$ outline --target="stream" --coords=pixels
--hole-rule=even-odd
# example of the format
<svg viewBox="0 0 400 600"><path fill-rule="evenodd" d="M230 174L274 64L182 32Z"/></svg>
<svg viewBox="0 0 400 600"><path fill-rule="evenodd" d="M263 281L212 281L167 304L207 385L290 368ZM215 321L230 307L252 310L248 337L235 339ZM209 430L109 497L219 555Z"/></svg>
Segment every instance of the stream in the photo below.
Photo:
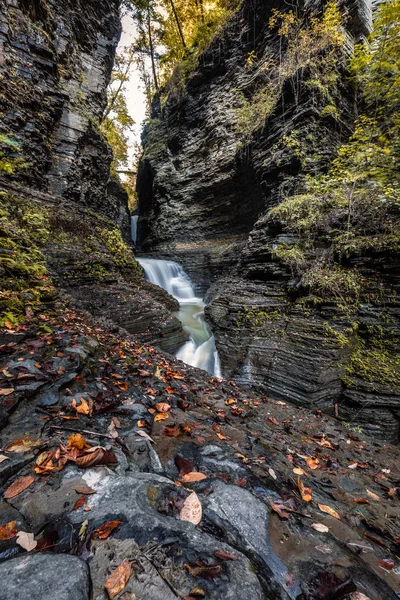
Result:
<svg viewBox="0 0 400 600"><path fill-rule="evenodd" d="M144 271L146 279L152 283L161 287L179 301L180 308L176 315L189 335L189 340L176 352L176 357L187 364L204 370L217 377L221 377L220 364L214 337L204 318L204 309L205 305L202 298L196 297L192 282L179 264L173 261L148 258L136 258Z"/></svg>

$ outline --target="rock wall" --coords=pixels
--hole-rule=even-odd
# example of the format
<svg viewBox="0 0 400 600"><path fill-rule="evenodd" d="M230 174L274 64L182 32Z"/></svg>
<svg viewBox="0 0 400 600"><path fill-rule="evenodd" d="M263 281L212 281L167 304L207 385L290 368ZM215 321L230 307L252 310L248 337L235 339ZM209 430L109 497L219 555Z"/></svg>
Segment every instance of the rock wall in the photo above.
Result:
<svg viewBox="0 0 400 600"><path fill-rule="evenodd" d="M317 306L305 301L289 268L277 260L275 250L291 241L283 229L270 222L267 211L300 187L305 175L322 172L327 168L339 145L348 139L356 112L354 93L345 76L345 61L338 63L339 85L331 90L339 115L332 115L326 108L326 99L300 84L297 90L287 81L265 122L252 136L244 139L237 127L238 112L243 104L243 95L251 98L264 76L263 71L272 71L282 58L278 36L267 26L273 9L287 10L286 3L276 2L244 2L241 9L202 57L198 68L187 84L185 93L171 92L162 110L155 105L155 119L145 134L145 152L140 169L138 186L140 207L139 234L142 251L172 257L181 262L194 279L204 287L214 284L209 293L208 317L214 331L225 376L262 390L277 400L285 400L334 413L352 426L359 425L370 433L393 441L398 440L400 399L396 376L383 376L383 371L398 372L398 360L386 361L386 350L381 353L382 364L373 368L374 354L370 346L372 340L387 335L391 341L391 353L397 354L399 330L397 256L355 256L350 261L364 276L366 290L380 290L381 302L365 302L356 313L344 315L333 301ZM351 53L354 42L367 34L371 25L371 4L367 2L346 2L346 53ZM298 9L319 11L325 2L298 3Z"/></svg>
<svg viewBox="0 0 400 600"><path fill-rule="evenodd" d="M20 320L25 302L14 282L24 273L24 244L19 235L41 248L54 283L74 297L79 304L97 316L109 319L133 333L138 333L147 341L157 341L165 350L175 350L186 338L179 322L170 312L177 308L174 300L145 282L133 255L130 241L127 196L117 182L110 180L111 151L100 131L100 121L106 102L106 92L121 31L120 0L107 0L103 2L76 0L8 0L1 3L0 18L0 184L4 206L1 249L1 288L10 294L0 307L11 315L11 322ZM13 202L20 212L18 223L12 209ZM36 285L33 278L24 279L24 286ZM10 267L10 255L13 251L18 256ZM43 225L41 231L32 224L35 219Z"/></svg>

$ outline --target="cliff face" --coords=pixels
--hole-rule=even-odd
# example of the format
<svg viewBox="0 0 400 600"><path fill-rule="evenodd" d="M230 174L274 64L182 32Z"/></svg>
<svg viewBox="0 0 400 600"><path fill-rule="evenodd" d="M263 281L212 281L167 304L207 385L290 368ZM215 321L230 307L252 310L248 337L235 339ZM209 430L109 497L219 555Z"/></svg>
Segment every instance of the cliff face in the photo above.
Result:
<svg viewBox="0 0 400 600"><path fill-rule="evenodd" d="M247 132L249 117L243 121L243 107L256 96L260 86L273 79L277 66L287 59L278 35L268 24L274 8L286 12L285 4L278 2L244 2L241 10L204 54L196 71L187 84L185 93L172 93L146 133L144 157L140 168L138 188L140 205L139 234L142 250L176 258L199 284L207 288L213 282L207 314L215 333L224 375L264 391L272 397L336 413L340 418L386 439L397 440L399 432L399 394L396 382L398 325L398 256L370 251L367 255L355 254L348 259L347 269L357 268L363 275L365 298L380 297L378 301L366 301L350 312L341 310L336 299L315 303L310 294L301 290L290 268L277 258L280 249L296 241L266 215L269 209L300 188L305 176L325 171L341 143L347 140L356 114L354 92L345 75L345 58L338 58L336 67L337 85L329 86L330 100L312 86L312 77L295 72L282 83L264 122L255 131ZM344 43L345 55L351 52L354 41L367 34L371 24L371 6L365 2L346 3L347 16ZM391 339L390 360L385 347L379 356L370 349L386 336ZM298 10L320 11L324 3L298 4Z"/></svg>
<svg viewBox="0 0 400 600"><path fill-rule="evenodd" d="M36 279L40 269L46 268L56 286L64 289L94 315L112 319L119 325L149 341L157 341L166 349L174 350L186 338L179 323L169 312L177 308L172 298L145 282L133 257L129 239L129 222L126 195L117 183L110 180L111 151L100 132L99 125L106 101L106 91L120 34L119 0L87 1L7 0L1 4L0 21L0 179L2 198L1 285L9 294L1 304L3 319L15 324L40 307L21 297L20 287L38 288ZM25 252L30 243L41 250L40 267L35 263L29 275L24 270ZM23 282L18 287L15 282L20 278ZM49 293L42 292L41 301Z"/></svg>

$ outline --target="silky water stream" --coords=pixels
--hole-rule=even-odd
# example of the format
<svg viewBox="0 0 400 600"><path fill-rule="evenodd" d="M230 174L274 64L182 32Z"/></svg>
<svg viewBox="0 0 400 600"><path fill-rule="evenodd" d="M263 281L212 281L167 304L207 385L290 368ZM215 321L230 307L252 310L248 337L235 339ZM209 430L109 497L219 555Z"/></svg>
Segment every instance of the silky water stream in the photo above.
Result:
<svg viewBox="0 0 400 600"><path fill-rule="evenodd" d="M176 357L187 364L204 370L217 377L221 377L220 365L214 337L204 318L204 309L205 305L202 299L196 296L191 280L179 264L173 261L148 258L137 258L144 271L146 279L152 283L161 287L178 300L180 307L177 316L189 335L189 340L176 352Z"/></svg>

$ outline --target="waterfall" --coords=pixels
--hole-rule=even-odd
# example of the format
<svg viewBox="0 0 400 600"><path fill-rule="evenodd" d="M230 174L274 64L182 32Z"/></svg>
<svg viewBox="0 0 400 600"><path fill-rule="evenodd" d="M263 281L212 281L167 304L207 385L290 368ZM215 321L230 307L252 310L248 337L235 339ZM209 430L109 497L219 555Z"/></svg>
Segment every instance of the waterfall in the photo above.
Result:
<svg viewBox="0 0 400 600"><path fill-rule="evenodd" d="M189 336L189 340L176 352L176 357L187 364L204 370L217 377L221 377L221 372L219 359L215 344L215 340L204 318L204 309L205 305L202 299L196 296L191 280L178 263L168 260L144 258L137 258L144 271L146 279L152 283L161 287L178 300L180 309L177 315Z"/></svg>
<svg viewBox="0 0 400 600"><path fill-rule="evenodd" d="M132 241L136 244L137 238L137 229L138 215L135 215L131 216L131 237Z"/></svg>

